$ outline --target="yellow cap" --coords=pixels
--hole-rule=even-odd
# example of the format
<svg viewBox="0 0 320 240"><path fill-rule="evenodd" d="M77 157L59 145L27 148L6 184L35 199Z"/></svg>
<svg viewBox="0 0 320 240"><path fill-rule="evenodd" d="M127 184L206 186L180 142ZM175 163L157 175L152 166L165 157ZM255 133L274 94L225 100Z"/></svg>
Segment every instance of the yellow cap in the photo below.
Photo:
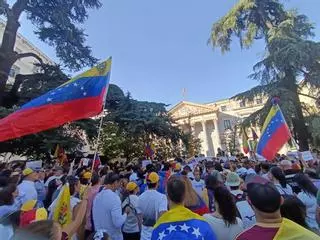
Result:
<svg viewBox="0 0 320 240"><path fill-rule="evenodd" d="M35 219L35 221L46 220L47 220L48 216L48 214L45 208L40 208L36 210Z"/></svg>
<svg viewBox="0 0 320 240"><path fill-rule="evenodd" d="M33 209L34 209L34 208L36 205L37 201L35 200L30 200L26 202L21 206L21 211L29 211Z"/></svg>
<svg viewBox="0 0 320 240"><path fill-rule="evenodd" d="M83 174L83 178L86 179L91 179L92 175L91 172L86 172Z"/></svg>
<svg viewBox="0 0 320 240"><path fill-rule="evenodd" d="M181 170L181 164L180 163L176 163L175 166L175 170Z"/></svg>
<svg viewBox="0 0 320 240"><path fill-rule="evenodd" d="M138 187L136 183L134 182L129 182L126 186L126 190L131 192L132 191L136 189Z"/></svg>
<svg viewBox="0 0 320 240"><path fill-rule="evenodd" d="M27 168L25 169L24 169L22 173L24 177L25 176L32 174L34 172L31 168Z"/></svg>
<svg viewBox="0 0 320 240"><path fill-rule="evenodd" d="M151 172L148 176L147 178L147 182L148 180L149 182L154 184L157 183L158 183L159 179L159 175L155 172Z"/></svg>

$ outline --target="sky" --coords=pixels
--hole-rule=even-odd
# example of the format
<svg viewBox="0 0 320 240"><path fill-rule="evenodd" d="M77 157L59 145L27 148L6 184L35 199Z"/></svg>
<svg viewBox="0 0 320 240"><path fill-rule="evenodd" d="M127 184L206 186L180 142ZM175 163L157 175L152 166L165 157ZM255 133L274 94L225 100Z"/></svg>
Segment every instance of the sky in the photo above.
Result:
<svg viewBox="0 0 320 240"><path fill-rule="evenodd" d="M234 41L230 52L223 54L217 49L213 50L207 43L212 25L216 21L229 11L237 0L106 0L102 0L103 5L102 9L90 11L88 19L83 27L88 35L87 44L91 46L94 56L103 60L112 55L113 59L111 82L119 86L126 92L130 92L134 99L149 101L162 102L172 106L183 100L199 103L206 103L231 97L258 84L256 81L248 78L254 64L260 60L264 52L264 45L262 41L258 42L248 50L241 50L236 38ZM288 8L297 8L300 13L306 14L315 25L316 40L320 40L320 0L290 0L285 2ZM34 27L23 17L20 31L24 36L56 62L59 62L54 53L54 49L37 39L33 33ZM184 87L186 91L185 97L182 96Z"/></svg>

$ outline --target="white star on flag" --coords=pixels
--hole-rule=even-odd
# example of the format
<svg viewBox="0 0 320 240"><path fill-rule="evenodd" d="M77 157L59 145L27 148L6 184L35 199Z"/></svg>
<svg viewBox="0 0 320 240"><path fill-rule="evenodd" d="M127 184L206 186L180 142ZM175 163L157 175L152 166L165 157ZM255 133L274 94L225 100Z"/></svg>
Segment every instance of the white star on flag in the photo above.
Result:
<svg viewBox="0 0 320 240"><path fill-rule="evenodd" d="M170 234L172 231L176 231L176 226L170 225L167 229L169 232Z"/></svg>
<svg viewBox="0 0 320 240"><path fill-rule="evenodd" d="M51 92L50 95L55 95L55 92Z"/></svg>
<svg viewBox="0 0 320 240"><path fill-rule="evenodd" d="M163 231L159 233L159 235L158 240L163 240L161 239L165 238L166 234L165 235L165 231Z"/></svg>
<svg viewBox="0 0 320 240"><path fill-rule="evenodd" d="M72 84L76 87L79 85L76 83Z"/></svg>
<svg viewBox="0 0 320 240"><path fill-rule="evenodd" d="M201 236L200 229L198 228L193 228L193 230L192 234L196 236L196 238L197 238Z"/></svg>
<svg viewBox="0 0 320 240"><path fill-rule="evenodd" d="M85 92L82 94L85 96L88 94Z"/></svg>
<svg viewBox="0 0 320 240"><path fill-rule="evenodd" d="M84 90L84 89L83 85L80 89L83 90Z"/></svg>
<svg viewBox="0 0 320 240"><path fill-rule="evenodd" d="M181 231L185 231L188 232L188 229L191 228L184 223L181 227L180 225Z"/></svg>
<svg viewBox="0 0 320 240"><path fill-rule="evenodd" d="M47 102L53 101L52 100L52 98L47 98Z"/></svg>

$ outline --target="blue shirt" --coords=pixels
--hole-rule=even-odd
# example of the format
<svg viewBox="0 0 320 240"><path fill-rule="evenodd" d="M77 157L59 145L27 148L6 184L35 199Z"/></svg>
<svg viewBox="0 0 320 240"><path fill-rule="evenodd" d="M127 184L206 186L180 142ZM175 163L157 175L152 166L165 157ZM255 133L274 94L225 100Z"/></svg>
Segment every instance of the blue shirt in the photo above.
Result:
<svg viewBox="0 0 320 240"><path fill-rule="evenodd" d="M46 192L45 185L43 181L40 180L35 182L35 186L38 196L38 200L39 202L43 202L45 200L46 196Z"/></svg>
<svg viewBox="0 0 320 240"><path fill-rule="evenodd" d="M18 188L19 194L17 198L17 202L18 202L20 206L19 208L25 203L30 200L36 200L38 199L38 195L35 187L35 183L31 181L27 180L23 180L21 184L19 184L17 188Z"/></svg>

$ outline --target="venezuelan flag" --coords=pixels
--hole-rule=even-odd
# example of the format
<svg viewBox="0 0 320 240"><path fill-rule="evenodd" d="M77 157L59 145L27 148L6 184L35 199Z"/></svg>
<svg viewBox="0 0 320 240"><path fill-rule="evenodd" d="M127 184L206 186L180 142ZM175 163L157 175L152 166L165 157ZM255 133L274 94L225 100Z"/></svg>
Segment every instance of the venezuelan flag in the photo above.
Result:
<svg viewBox="0 0 320 240"><path fill-rule="evenodd" d="M70 194L69 185L67 184L65 184L60 191L60 192L57 198L57 202L53 211L53 220L59 223L62 227L67 225L72 222L70 221L72 220L71 213L70 198L71 198Z"/></svg>
<svg viewBox="0 0 320 240"><path fill-rule="evenodd" d="M248 138L247 134L244 128L242 131L242 141L243 151L246 155L248 153L250 149L249 150Z"/></svg>
<svg viewBox="0 0 320 240"><path fill-rule="evenodd" d="M155 226L153 231L151 240L156 240L160 239L162 240L183 239L194 240L198 239L211 240L216 240L216 237L208 223L205 220L205 219L186 208L180 205L173 207L170 211L163 214L158 220Z"/></svg>
<svg viewBox="0 0 320 240"><path fill-rule="evenodd" d="M286 123L285 119L278 105L277 104L272 106L270 111L264 123L261 136L257 146L257 153L264 157L268 160L272 160L284 144L290 139L291 135L289 128Z"/></svg>
<svg viewBox="0 0 320 240"><path fill-rule="evenodd" d="M111 63L111 57L110 59L83 73L67 82L55 89L25 104L17 111L0 120L0 142L53 128L72 121L92 117L97 115L102 111L106 93L110 77Z"/></svg>
<svg viewBox="0 0 320 240"><path fill-rule="evenodd" d="M277 233L273 239L276 240L289 240L287 239L294 240L311 240L320 239L320 237L314 233L308 230L288 219L284 218Z"/></svg>

